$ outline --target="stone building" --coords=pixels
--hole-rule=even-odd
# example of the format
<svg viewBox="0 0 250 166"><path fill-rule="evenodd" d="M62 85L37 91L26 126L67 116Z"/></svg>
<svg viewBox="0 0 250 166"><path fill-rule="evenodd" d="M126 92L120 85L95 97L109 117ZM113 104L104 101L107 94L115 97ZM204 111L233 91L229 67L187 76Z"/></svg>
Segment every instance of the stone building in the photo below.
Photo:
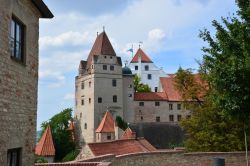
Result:
<svg viewBox="0 0 250 166"><path fill-rule="evenodd" d="M146 53L140 48L139 48L134 56L131 61L128 67L131 69L133 74L137 74L141 78L141 82L150 86L151 90L151 91L156 92L158 91L159 81L160 77L167 77L167 75L162 69L162 68L157 67Z"/></svg>
<svg viewBox="0 0 250 166"><path fill-rule="evenodd" d="M113 117L119 116L123 118L124 116L125 109L130 109L132 104L126 104L133 102L133 89L132 82L133 80L132 73L125 73L126 77L123 77L122 63L121 58L117 56L107 36L106 32L102 32L102 33L98 35L86 61L81 61L79 67L79 71L78 75L75 80L75 86L76 90L75 94L76 100L76 109L75 114L76 120L76 124L79 145L82 146L84 143L95 142L96 138L95 131L100 123L104 115L107 110L111 113ZM128 92L130 94L123 95ZM134 116L129 114L127 116Z"/></svg>
<svg viewBox="0 0 250 166"><path fill-rule="evenodd" d="M53 18L52 14L45 4L40 0L0 0L0 131L0 165L6 166L33 166L34 162L34 153L36 133L37 103L38 68L38 49L39 27L39 18Z"/></svg>

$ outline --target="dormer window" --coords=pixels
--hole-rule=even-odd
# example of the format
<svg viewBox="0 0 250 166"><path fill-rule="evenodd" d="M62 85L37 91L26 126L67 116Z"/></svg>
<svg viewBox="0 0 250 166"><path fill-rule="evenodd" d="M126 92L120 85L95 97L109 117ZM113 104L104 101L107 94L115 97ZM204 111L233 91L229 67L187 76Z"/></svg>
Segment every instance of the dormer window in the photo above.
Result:
<svg viewBox="0 0 250 166"><path fill-rule="evenodd" d="M11 57L19 61L24 62L24 25L18 20L14 17L13 16L11 23L10 40L10 47Z"/></svg>

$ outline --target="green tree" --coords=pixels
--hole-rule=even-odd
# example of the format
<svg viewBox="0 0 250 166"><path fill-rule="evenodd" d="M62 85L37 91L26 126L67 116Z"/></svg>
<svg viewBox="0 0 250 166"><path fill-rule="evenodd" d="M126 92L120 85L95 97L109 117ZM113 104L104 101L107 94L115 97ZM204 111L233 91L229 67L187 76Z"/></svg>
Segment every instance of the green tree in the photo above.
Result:
<svg viewBox="0 0 250 166"><path fill-rule="evenodd" d="M141 78L137 75L136 74L133 81L134 85L134 88L135 92L151 92L151 88L146 84L141 83Z"/></svg>
<svg viewBox="0 0 250 166"><path fill-rule="evenodd" d="M55 157L55 158L57 161L61 161L65 155L74 150L75 150L75 146L71 139L71 134L68 128L70 120L72 120L72 109L70 108L66 108L68 109L65 109L61 112L55 115L49 120L41 124L42 132L43 133L47 127L49 125L50 125L52 133L53 140L56 152Z"/></svg>
<svg viewBox="0 0 250 166"><path fill-rule="evenodd" d="M120 116L117 116L116 119L117 126L123 130L124 132L128 127L128 126L127 122L123 120Z"/></svg>

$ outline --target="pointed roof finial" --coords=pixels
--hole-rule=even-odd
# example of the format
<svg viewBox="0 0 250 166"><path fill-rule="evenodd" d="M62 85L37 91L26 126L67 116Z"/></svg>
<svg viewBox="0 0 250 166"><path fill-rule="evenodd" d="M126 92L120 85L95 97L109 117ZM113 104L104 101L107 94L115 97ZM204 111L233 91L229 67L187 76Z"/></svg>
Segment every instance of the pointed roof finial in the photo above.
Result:
<svg viewBox="0 0 250 166"><path fill-rule="evenodd" d="M139 48L141 48L141 44L143 44L143 42L141 41L139 41Z"/></svg>
<svg viewBox="0 0 250 166"><path fill-rule="evenodd" d="M103 32L105 32L105 26L103 26Z"/></svg>

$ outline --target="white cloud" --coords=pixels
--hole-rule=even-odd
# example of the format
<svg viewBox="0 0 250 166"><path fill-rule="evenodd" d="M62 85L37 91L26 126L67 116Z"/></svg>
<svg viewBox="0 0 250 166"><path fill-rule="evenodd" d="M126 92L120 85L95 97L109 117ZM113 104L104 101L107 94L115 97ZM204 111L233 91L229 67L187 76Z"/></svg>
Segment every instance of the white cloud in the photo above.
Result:
<svg viewBox="0 0 250 166"><path fill-rule="evenodd" d="M75 97L75 95L71 93L69 93L65 95L63 99L66 100L73 100Z"/></svg>
<svg viewBox="0 0 250 166"><path fill-rule="evenodd" d="M75 46L79 45L78 46L86 44L89 44L90 40L89 39L89 32L79 33L81 32L74 32L70 31L68 32L67 32L60 34L56 36L47 36L41 37L39 41L40 49L45 49L49 47L62 46L66 45L68 46L72 45Z"/></svg>

